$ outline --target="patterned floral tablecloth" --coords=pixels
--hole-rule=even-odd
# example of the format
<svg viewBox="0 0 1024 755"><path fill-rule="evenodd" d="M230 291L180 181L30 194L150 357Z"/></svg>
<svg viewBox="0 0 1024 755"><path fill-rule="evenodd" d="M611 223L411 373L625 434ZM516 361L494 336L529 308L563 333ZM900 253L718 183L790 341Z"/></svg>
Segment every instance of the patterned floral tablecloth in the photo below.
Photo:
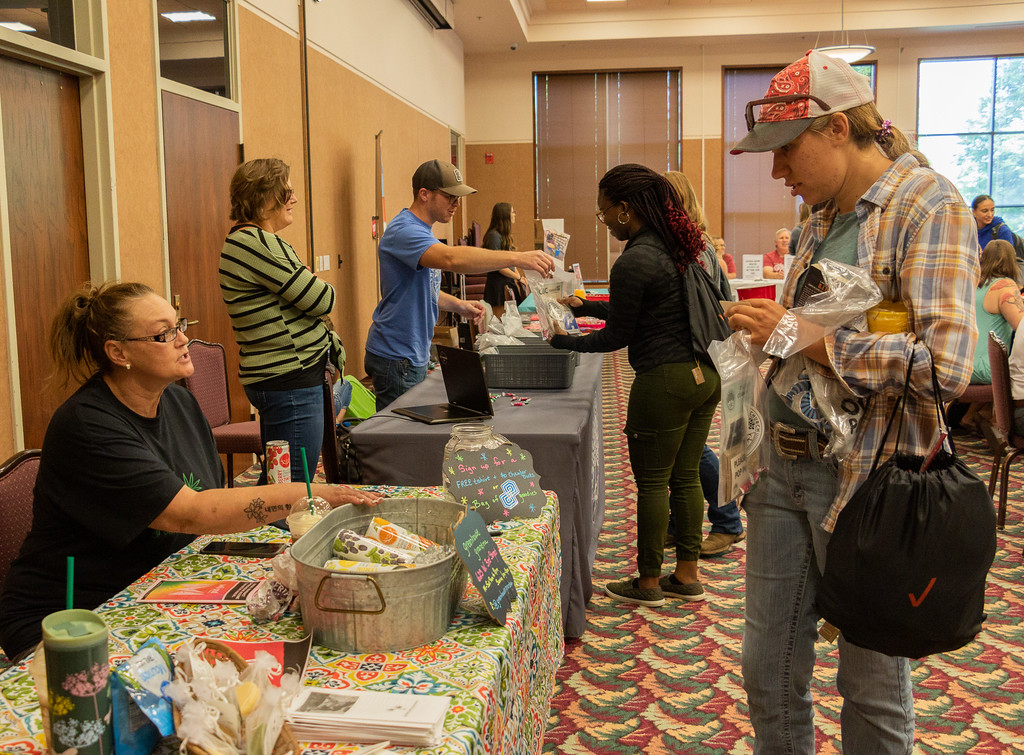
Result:
<svg viewBox="0 0 1024 755"><path fill-rule="evenodd" d="M361 688L388 692L451 695L442 744L431 749L393 748L400 751L437 754L478 753L540 753L557 669L564 653L559 594L560 567L557 499L549 492L540 518L507 522L497 540L500 552L513 573L518 594L503 628L488 617L480 594L470 583L448 632L436 642L410 650L390 653L348 654L313 644L304 678L307 684L336 688ZM287 613L278 623L253 625L242 605L143 604L136 599L158 579L205 578L261 578L269 572L269 563L200 554L199 550L211 537L206 535L168 559L97 610L110 627L110 656L114 666L126 658L147 638L154 636L173 649L192 636L243 640L298 639L306 635L299 613ZM0 752L42 754L45 750L35 686L25 663L0 673ZM303 743L307 755L344 755L358 748L352 745ZM437 488L366 487L382 490L389 498L439 495ZM269 525L230 539L283 540L288 534Z"/></svg>

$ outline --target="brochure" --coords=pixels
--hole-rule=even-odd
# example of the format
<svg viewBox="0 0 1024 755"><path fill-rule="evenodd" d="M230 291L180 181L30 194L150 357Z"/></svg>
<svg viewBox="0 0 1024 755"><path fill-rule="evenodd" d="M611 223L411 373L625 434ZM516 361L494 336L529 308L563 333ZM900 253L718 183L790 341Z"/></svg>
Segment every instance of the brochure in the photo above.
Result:
<svg viewBox="0 0 1024 755"><path fill-rule="evenodd" d="M260 583L256 580L159 580L138 600L142 602L155 603L242 604L246 602L246 598Z"/></svg>
<svg viewBox="0 0 1024 755"><path fill-rule="evenodd" d="M443 734L443 726L451 697L441 696L391 693L352 689L333 689L314 687L303 687L295 697L286 713L286 719L297 739L301 741L328 742L375 742L387 740L396 745L429 746L440 744Z"/></svg>

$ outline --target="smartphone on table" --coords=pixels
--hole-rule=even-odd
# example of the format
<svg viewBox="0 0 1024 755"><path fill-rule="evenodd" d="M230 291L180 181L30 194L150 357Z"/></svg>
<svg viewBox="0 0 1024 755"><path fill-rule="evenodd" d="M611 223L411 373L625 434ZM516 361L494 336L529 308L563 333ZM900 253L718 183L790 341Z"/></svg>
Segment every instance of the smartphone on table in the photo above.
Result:
<svg viewBox="0 0 1024 755"><path fill-rule="evenodd" d="M210 542L201 549L201 553L209 555L222 555L247 558L270 558L284 551L287 546L287 543L271 543L247 541L230 541L216 540Z"/></svg>

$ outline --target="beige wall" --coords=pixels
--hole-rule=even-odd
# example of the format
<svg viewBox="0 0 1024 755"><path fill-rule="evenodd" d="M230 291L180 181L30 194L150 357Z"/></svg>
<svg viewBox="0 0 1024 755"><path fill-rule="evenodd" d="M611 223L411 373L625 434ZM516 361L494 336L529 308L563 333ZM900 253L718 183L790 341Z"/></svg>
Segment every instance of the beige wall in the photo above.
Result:
<svg viewBox="0 0 1024 755"><path fill-rule="evenodd" d="M532 144L495 144L473 144L466 147L465 180L478 191L465 200L465 212L470 223L474 220L480 224L482 232L486 232L494 203L509 202L516 211L516 221L512 230L513 240L519 250L533 249L534 235L533 221L535 204L534 175L534 157ZM488 153L493 154L494 162L487 164L484 157Z"/></svg>
<svg viewBox="0 0 1024 755"><path fill-rule="evenodd" d="M112 114L118 225L122 279L144 282L158 291L164 290L162 196L159 181L161 159L159 146L157 76L154 49L154 27L151 8L137 0L107 0Z"/></svg>

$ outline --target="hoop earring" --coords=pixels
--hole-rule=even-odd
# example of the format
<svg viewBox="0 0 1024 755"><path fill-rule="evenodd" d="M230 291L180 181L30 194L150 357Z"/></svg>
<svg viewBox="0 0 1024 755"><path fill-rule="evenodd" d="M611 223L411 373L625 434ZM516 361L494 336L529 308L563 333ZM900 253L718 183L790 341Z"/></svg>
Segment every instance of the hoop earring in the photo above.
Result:
<svg viewBox="0 0 1024 755"><path fill-rule="evenodd" d="M630 218L629 213L625 211L620 211L616 219L620 225L624 225L629 222ZM625 219L622 217L625 216Z"/></svg>

